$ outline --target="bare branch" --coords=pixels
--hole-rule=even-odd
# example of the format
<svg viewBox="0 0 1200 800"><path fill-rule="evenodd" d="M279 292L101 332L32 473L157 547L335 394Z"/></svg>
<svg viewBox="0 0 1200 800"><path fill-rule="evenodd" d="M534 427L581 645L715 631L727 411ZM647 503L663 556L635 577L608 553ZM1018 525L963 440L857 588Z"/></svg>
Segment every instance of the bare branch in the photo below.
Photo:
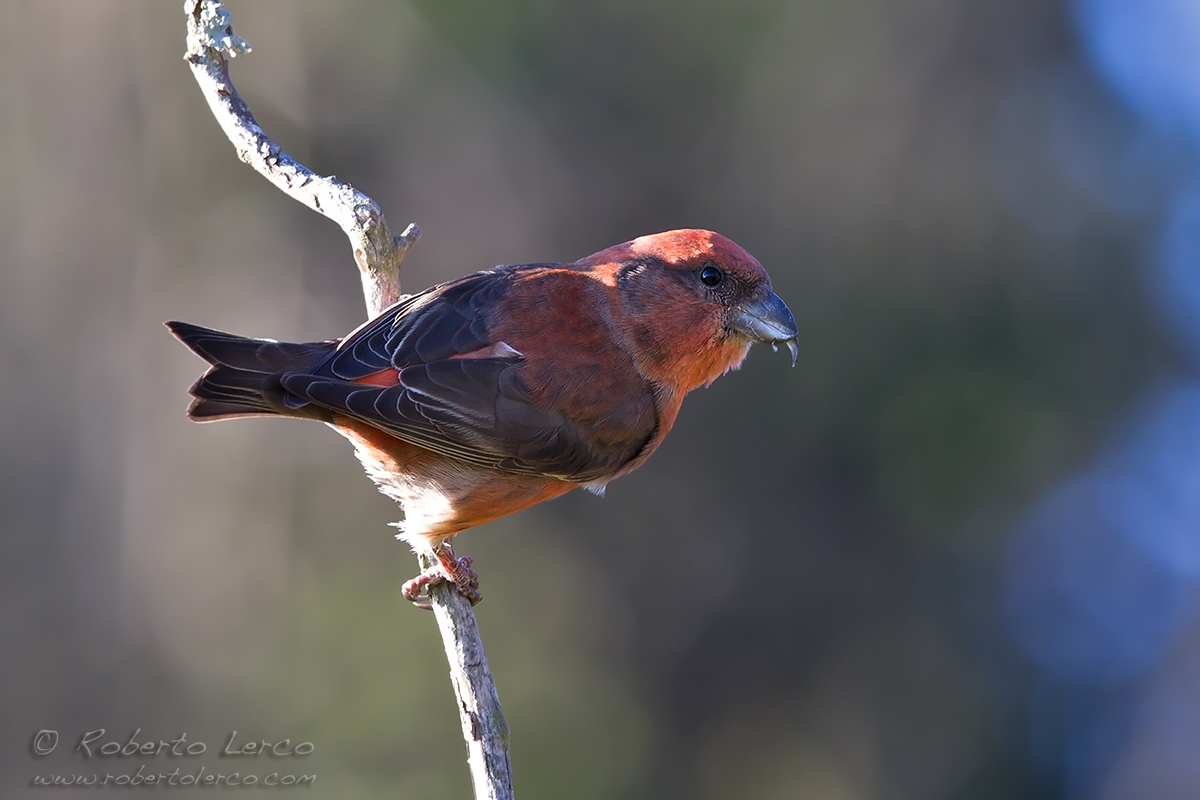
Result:
<svg viewBox="0 0 1200 800"><path fill-rule="evenodd" d="M391 237L381 208L372 198L333 177L319 175L296 161L266 135L231 82L226 54L231 58L250 52L249 44L232 32L230 13L213 0L186 0L185 9L188 19L187 53L185 57L215 117L241 158L286 194L337 223L350 240L355 260L360 270L369 316L374 317L400 299L400 266L405 255L421 234L416 225L411 223L399 237Z"/></svg>
<svg viewBox="0 0 1200 800"><path fill-rule="evenodd" d="M471 605L448 581L431 588L432 605L442 635L458 705L464 740L467 746L468 760L477 800L513 800L509 754L509 731L477 628ZM422 557L423 570L433 565L433 559Z"/></svg>
<svg viewBox="0 0 1200 800"><path fill-rule="evenodd" d="M336 222L349 237L360 273L369 317L374 317L401 298L400 267L404 256L421 234L413 223L398 237L390 237L382 210L373 199L333 177L319 176L289 156L263 132L230 80L227 58L251 51L249 45L232 31L231 16L216 0L184 0L188 24L186 59L213 113L242 160L254 168L286 194ZM476 797L480 800L509 800L513 798L508 750L508 729L469 602L450 586L445 584L432 588L431 600L450 666ZM422 557L422 570L431 565Z"/></svg>

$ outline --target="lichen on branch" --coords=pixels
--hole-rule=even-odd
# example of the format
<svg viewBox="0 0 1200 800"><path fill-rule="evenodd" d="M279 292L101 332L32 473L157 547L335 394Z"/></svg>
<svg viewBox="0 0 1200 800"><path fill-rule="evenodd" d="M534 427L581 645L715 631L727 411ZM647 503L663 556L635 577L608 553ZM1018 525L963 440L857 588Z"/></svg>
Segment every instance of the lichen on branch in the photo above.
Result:
<svg viewBox="0 0 1200 800"><path fill-rule="evenodd" d="M250 45L233 31L230 12L211 0L185 0L188 25L186 58L213 114L242 161L254 168L284 193L337 223L349 239L361 277L368 315L373 317L401 299L400 268L403 258L420 236L420 230L412 223L397 237L391 236L382 210L372 198L333 176L319 175L294 159L264 132L230 80L228 59L251 52Z"/></svg>

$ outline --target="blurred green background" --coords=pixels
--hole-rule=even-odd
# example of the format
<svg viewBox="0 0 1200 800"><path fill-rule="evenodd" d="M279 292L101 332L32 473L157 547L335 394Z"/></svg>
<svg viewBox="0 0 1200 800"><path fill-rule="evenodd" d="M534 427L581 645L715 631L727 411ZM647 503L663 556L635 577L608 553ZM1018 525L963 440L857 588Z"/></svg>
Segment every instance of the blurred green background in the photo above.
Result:
<svg viewBox="0 0 1200 800"><path fill-rule="evenodd" d="M689 397L674 431L652 461L598 498L578 492L460 536L483 578L478 619L511 728L515 789L522 800L669 798L795 800L1193 797L1200 782L1200 629L1193 620L1200 485L1174 461L1136 461L1180 492L1144 495L1137 531L1162 531L1167 508L1178 535L1144 558L1103 490L1055 497L1129 452L1160 400L1195 378L1195 363L1171 289L1153 276L1164 228L1188 241L1191 218L1173 204L1197 173L1194 131L1146 112L1105 53L1124 52L1091 23L1114 2L939 0L507 0L259 0L228 5L254 53L233 63L233 78L268 133L308 167L349 181L381 203L394 229L416 220L425 235L403 267L409 292L495 264L574 259L645 233L681 227L718 229L759 257L801 326L800 363L757 347L742 370ZM0 766L5 797L56 793L30 787L35 774L195 770L317 774L306 796L462 798L471 790L436 624L399 595L417 563L387 525L399 515L362 474L346 442L321 426L265 419L198 427L185 420L186 389L203 368L160 325L176 318L250 335L303 341L341 336L364 319L359 282L342 233L238 163L184 65L181 2L0 0L0 520ZM81 758L78 737L104 727L107 740L188 738L209 745L201 758ZM306 759L218 758L231 730L241 739L312 741ZM1196 442L1192 396L1154 442ZM29 743L40 728L60 731L57 751L36 759Z"/></svg>

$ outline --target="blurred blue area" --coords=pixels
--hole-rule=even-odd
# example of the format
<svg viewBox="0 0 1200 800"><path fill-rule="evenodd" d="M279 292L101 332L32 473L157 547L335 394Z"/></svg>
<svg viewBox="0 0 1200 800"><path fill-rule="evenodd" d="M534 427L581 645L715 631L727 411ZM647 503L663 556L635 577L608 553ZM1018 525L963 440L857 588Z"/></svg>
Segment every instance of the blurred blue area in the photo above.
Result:
<svg viewBox="0 0 1200 800"><path fill-rule="evenodd" d="M1200 6L1190 0L1076 0L1075 18L1083 43L1098 71L1115 91L1150 125L1164 131L1185 135L1200 143L1200 29Z"/></svg>
<svg viewBox="0 0 1200 800"><path fill-rule="evenodd" d="M1200 184L1193 184L1179 193L1172 203L1154 251L1154 265L1151 281L1154 288L1154 297L1163 309L1171 330L1177 337L1182 346L1195 360L1195 364L1200 365ZM1200 34L1196 41L1200 47Z"/></svg>
<svg viewBox="0 0 1200 800"><path fill-rule="evenodd" d="M1072 17L1094 69L1133 116L1105 104L1077 71L1061 71L1046 87L1055 167L1094 201L1146 221L1144 279L1153 315L1187 358L1172 371L1186 375L1150 391L1125 426L1089 465L1039 500L1010 537L1004 568L1003 607L1014 639L1034 671L1035 692L1030 695L1030 745L1068 797L1167 796L1194 784L1195 772L1145 768L1146 752L1186 751L1195 745L1199 717L1194 684L1167 681L1171 666L1196 619L1200 586L1200 383L1194 379L1200 353L1200 192L1195 168L1200 142L1200 5L1188 0L1077 0Z"/></svg>
<svg viewBox="0 0 1200 800"><path fill-rule="evenodd" d="M1195 159L1187 142L1167 136L1145 126L1133 112L1116 103L1094 73L1082 64L1072 63L1052 70L1038 82L1050 96L1047 125L1047 134L1054 167L1093 201L1119 214L1143 219L1160 211L1166 196L1179 180L1180 172L1190 169L1189 159Z"/></svg>
<svg viewBox="0 0 1200 800"><path fill-rule="evenodd" d="M1159 665L1180 632L1194 618L1200 566L1200 384L1169 389L1136 420L1130 439L1112 448L1093 469L1066 482L1035 508L1010 542L1006 573L1005 600L1007 615L1020 644L1029 657L1056 679L1091 685L1120 685L1143 678Z"/></svg>

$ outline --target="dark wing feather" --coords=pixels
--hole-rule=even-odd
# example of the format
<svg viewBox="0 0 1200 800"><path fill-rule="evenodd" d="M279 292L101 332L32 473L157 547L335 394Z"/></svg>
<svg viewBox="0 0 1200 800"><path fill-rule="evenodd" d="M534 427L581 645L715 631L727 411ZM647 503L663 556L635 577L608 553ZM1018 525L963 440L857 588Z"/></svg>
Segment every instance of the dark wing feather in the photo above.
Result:
<svg viewBox="0 0 1200 800"><path fill-rule="evenodd" d="M521 267L500 267L468 276L405 298L375 319L348 335L333 354L313 370L311 374L353 381L389 368L400 369L414 364L430 362L472 352L492 344L483 310L502 296L507 287L506 274L521 270L532 269L545 265L528 265Z"/></svg>
<svg viewBox="0 0 1200 800"><path fill-rule="evenodd" d="M451 358L494 346L484 311L508 290L507 272L544 266L506 267L472 275L406 299L347 337L336 350L308 373L284 373L280 383L298 402L309 402L350 415L403 440L473 465L510 472L586 482L609 476L636 456L654 433L650 430L631 432L629 441L616 446L595 447L570 417L535 406L519 372L523 358L519 353L491 357ZM392 387L352 382L390 368L399 370L399 382Z"/></svg>

